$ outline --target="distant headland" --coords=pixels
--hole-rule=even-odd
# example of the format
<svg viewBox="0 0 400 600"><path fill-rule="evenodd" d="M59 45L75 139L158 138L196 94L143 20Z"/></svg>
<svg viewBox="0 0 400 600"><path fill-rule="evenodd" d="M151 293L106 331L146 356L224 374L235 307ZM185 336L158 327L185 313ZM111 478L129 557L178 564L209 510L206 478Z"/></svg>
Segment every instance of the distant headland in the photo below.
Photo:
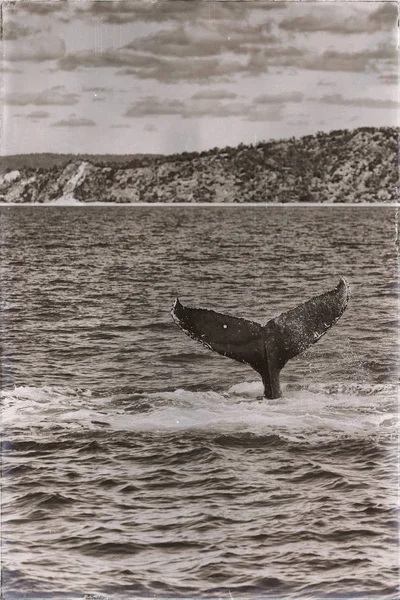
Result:
<svg viewBox="0 0 400 600"><path fill-rule="evenodd" d="M198 203L242 203L246 202L267 203L316 202L325 203L396 202L398 198L398 129L365 127L352 130L339 130L296 138L268 141L234 147L216 148L201 152L187 152L171 155L88 155L36 154L5 156L0 159L0 203L22 203L65 204L102 202L121 203Z"/></svg>

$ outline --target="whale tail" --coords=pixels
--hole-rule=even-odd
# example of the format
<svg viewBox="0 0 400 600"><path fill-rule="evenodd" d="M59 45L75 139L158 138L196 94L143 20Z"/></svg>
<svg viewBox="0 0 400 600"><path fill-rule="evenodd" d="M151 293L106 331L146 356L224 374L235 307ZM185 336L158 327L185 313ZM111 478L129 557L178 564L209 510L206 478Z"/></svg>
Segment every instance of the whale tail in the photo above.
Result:
<svg viewBox="0 0 400 600"><path fill-rule="evenodd" d="M346 308L350 295L349 285L343 277L336 288L314 297L307 301L269 321L264 325L246 319L229 316L210 310L185 307L176 298L171 313L174 321L186 334L210 349L222 355L249 365L261 375L264 386L264 395L268 398L280 397L279 373L287 361L304 351L321 338L338 320Z"/></svg>

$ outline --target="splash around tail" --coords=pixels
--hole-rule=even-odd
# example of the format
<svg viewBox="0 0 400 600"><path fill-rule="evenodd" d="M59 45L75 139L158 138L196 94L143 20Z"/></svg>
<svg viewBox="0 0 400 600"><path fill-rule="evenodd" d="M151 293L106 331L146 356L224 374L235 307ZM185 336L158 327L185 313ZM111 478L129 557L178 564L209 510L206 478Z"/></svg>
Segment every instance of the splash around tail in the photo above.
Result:
<svg viewBox="0 0 400 600"><path fill-rule="evenodd" d="M262 325L254 321L222 314L211 310L185 307L176 298L171 312L173 320L186 334L206 347L222 355L249 365L260 374L264 387L264 397L273 399L281 396L279 377L282 369L289 360L307 349L321 338L340 318L347 306L350 295L350 289L346 280L342 278L334 289L318 295Z"/></svg>

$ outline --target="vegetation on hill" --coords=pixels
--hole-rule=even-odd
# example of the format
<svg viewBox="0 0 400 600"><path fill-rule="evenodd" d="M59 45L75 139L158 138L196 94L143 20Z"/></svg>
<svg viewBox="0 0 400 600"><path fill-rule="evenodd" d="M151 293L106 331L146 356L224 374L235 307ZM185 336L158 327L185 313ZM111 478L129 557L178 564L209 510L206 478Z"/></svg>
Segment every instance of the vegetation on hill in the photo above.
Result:
<svg viewBox="0 0 400 600"><path fill-rule="evenodd" d="M47 170L53 167L63 168L73 161L88 161L97 166L118 166L123 168L134 161L140 161L140 164L150 164L157 155L147 154L125 154L121 155L109 154L94 155L88 154L65 154L43 153L26 154L7 155L0 158L0 176L12 170L30 169L28 170L42 169Z"/></svg>
<svg viewBox="0 0 400 600"><path fill-rule="evenodd" d="M396 128L360 128L355 130L340 130L284 140L261 142L254 145L241 144L237 147L216 148L200 153L185 153L170 155L77 156L61 155L24 155L26 161L22 167L23 157L6 157L7 171L0 180L0 200L7 202L47 202L68 197L84 202L281 202L385 202L398 201L398 166L397 162L398 132Z"/></svg>

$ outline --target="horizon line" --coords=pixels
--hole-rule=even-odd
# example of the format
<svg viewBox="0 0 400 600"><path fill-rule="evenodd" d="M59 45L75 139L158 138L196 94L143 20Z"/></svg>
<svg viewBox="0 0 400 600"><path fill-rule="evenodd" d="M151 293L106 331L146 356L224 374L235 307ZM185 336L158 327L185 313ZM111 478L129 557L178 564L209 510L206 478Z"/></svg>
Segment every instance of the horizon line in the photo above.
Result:
<svg viewBox="0 0 400 600"><path fill-rule="evenodd" d="M25 207L29 206L44 207L53 207L74 208L107 206L116 207L199 207L258 207L262 208L275 207L305 207L340 207L367 207L371 208L378 207L391 207L395 208L400 207L400 201L391 203L385 202L376 202L343 203L303 202L281 203L283 202L255 203L217 203L219 202L212 203L200 202L196 203L190 202L158 202L145 202L127 203L105 202L78 202L69 204L65 203L48 202L44 203L35 202L15 203L6 203L0 202L0 207Z"/></svg>
<svg viewBox="0 0 400 600"><path fill-rule="evenodd" d="M295 136L270 138L248 143L240 142L235 146L225 145L227 146L216 146L202 150L185 150L178 152L166 153L162 152L154 153L139 152L121 153L117 153L103 152L95 154L90 152L83 152L77 153L65 151L61 152L48 150L44 151L26 152L7 154L2 154L0 149L0 159L5 158L29 155L49 154L58 156L63 155L72 155L78 157L79 155L100 156L135 156L140 155L149 157L160 156L166 157L175 155L188 154L200 154L204 152L210 152L216 149L236 149L241 145L246 147L251 146L256 146L260 144L274 142L286 142L295 139L295 140L310 137L314 137L319 134L324 135L329 135L336 132L343 131L353 132L359 130L369 130L392 129L400 131L400 123L396 125L385 125L373 126L363 125L352 128L331 129L326 131L322 130L302 135Z"/></svg>

